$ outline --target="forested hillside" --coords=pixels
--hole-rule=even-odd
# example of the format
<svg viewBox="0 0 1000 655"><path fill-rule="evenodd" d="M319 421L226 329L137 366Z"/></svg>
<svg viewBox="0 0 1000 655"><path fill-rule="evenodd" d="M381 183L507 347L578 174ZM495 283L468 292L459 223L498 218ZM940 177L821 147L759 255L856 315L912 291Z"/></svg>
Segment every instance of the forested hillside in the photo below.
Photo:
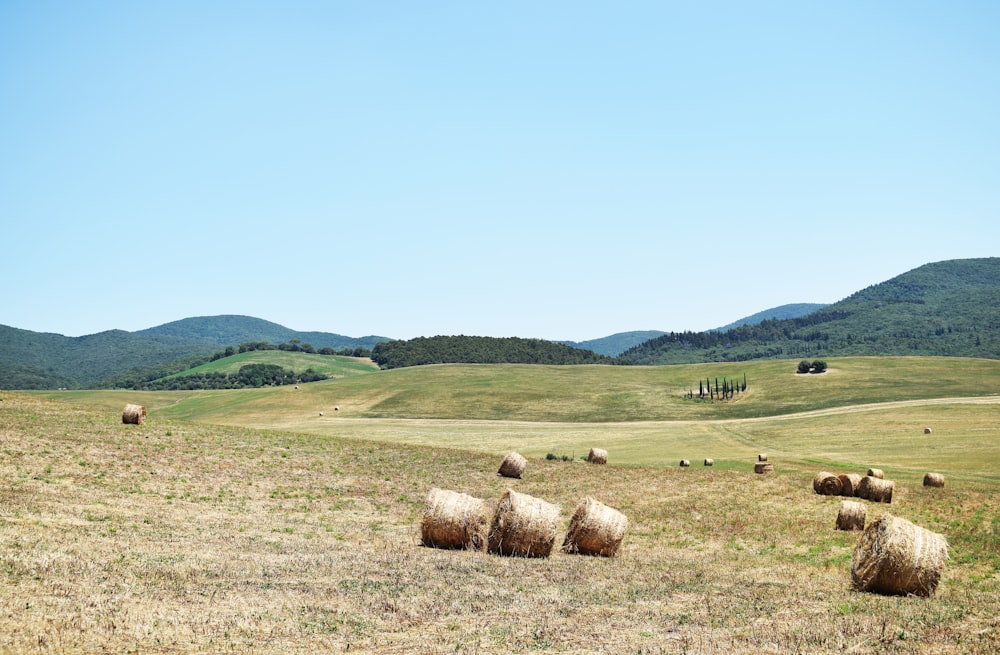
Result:
<svg viewBox="0 0 1000 655"><path fill-rule="evenodd" d="M368 352L374 344L387 339L382 337L351 338L331 333L294 331L279 325L251 317L229 315L186 319L135 332L114 330L78 337L36 332L0 325L0 389L40 389L120 386L131 388L141 382L155 379L179 372L201 363L218 351L220 347L267 343L278 345L286 342L298 344L305 350L340 352L346 349Z"/></svg>
<svg viewBox="0 0 1000 655"><path fill-rule="evenodd" d="M511 363L534 364L573 364L616 363L613 358L558 343L537 339L461 336L424 337L379 343L372 349L372 360L383 369L443 363Z"/></svg>
<svg viewBox="0 0 1000 655"><path fill-rule="evenodd" d="M209 355L217 346L208 342L169 336L143 336L120 330L109 331L81 337L66 337L58 334L40 333L0 325L0 389L27 389L92 386L100 380L125 371L145 366L155 366L185 358Z"/></svg>
<svg viewBox="0 0 1000 655"><path fill-rule="evenodd" d="M843 300L800 318L783 320L770 320L721 332L669 333L627 351L620 356L624 364L666 364L777 358L813 359L817 357L865 355L910 355L1000 358L1000 258L945 261L926 265L887 281L864 289Z"/></svg>
<svg viewBox="0 0 1000 655"><path fill-rule="evenodd" d="M315 349L330 348L337 350L363 348L370 350L377 343L390 340L386 337L370 336L355 338L332 333L311 331L307 332L293 330L276 323L248 316L236 315L219 315L213 316L187 318L136 332L137 335L178 337L187 339L206 340L221 346L234 345L247 342L265 342L276 344L298 342L312 345Z"/></svg>

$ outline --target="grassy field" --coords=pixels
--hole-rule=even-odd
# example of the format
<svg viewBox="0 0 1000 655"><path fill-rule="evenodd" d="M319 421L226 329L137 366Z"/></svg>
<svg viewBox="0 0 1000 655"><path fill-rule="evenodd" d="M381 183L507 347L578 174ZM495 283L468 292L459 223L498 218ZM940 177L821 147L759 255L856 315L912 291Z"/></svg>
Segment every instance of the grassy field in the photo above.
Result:
<svg viewBox="0 0 1000 655"><path fill-rule="evenodd" d="M831 361L827 375L795 377L793 362L645 368L444 366L384 372L288 388L217 392L70 392L0 395L0 585L0 652L471 653L993 653L1000 650L1000 396L1000 361L903 358ZM625 512L631 525L619 556L613 560L557 553L546 559L525 559L419 547L423 499L433 485L495 500L509 487L561 505L562 529L580 500L589 495ZM952 555L938 591L932 598L884 597L850 590L850 558L859 535L833 530L840 499L813 494L810 480L819 469L862 472L874 465L897 482L892 505L867 503L870 520L888 511L948 536ZM711 403L682 398L701 376L740 377L747 372L748 392L733 402ZM523 480L496 476L502 452L514 447L530 459ZM150 411L146 426L121 425L124 402L142 402ZM609 449L609 466L578 461L592 445ZM755 476L752 463L760 451L768 451L776 472ZM924 471L945 473L944 489L923 488ZM575 456L575 461L546 460L549 453Z"/></svg>
<svg viewBox="0 0 1000 655"><path fill-rule="evenodd" d="M237 374L242 366L260 363L278 365L285 369L301 373L309 369L333 378L339 378L374 372L378 368L370 359L339 356L323 355L275 350L251 351L215 360L170 376L165 379L205 373L222 373L232 375Z"/></svg>

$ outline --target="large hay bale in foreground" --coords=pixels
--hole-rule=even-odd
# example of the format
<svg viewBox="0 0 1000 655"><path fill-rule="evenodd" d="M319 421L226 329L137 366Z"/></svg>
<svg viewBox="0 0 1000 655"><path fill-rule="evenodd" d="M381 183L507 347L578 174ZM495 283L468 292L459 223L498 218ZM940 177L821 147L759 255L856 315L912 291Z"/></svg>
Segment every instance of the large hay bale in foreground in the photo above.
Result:
<svg viewBox="0 0 1000 655"><path fill-rule="evenodd" d="M891 503L894 486L894 482L870 476L866 476L861 480L855 496L876 502Z"/></svg>
<svg viewBox="0 0 1000 655"><path fill-rule="evenodd" d="M856 590L873 592L890 595L906 595L929 596L935 591L948 558L948 545L944 536L922 528L904 519L886 514L869 525L862 535L855 549L852 560L852 584Z"/></svg>
<svg viewBox="0 0 1000 655"><path fill-rule="evenodd" d="M616 555L628 529L628 521L623 513L587 496L577 507L571 519L562 548L562 552L612 557Z"/></svg>
<svg viewBox="0 0 1000 655"><path fill-rule="evenodd" d="M842 488L842 483L837 475L827 472L821 471L814 476L813 485L814 490L817 494L833 496L841 494Z"/></svg>
<svg viewBox="0 0 1000 655"><path fill-rule="evenodd" d="M841 495L845 497L852 497L857 495L857 490L861 480L862 476L858 474L840 474L838 477L841 483Z"/></svg>
<svg viewBox="0 0 1000 655"><path fill-rule="evenodd" d="M144 406L128 403L125 407L122 416L122 420L123 424L129 424L142 425L146 423L147 412Z"/></svg>
<svg viewBox="0 0 1000 655"><path fill-rule="evenodd" d="M875 468L870 468L867 472L867 476L880 479L884 479L884 470Z"/></svg>
<svg viewBox="0 0 1000 655"><path fill-rule="evenodd" d="M754 464L754 472L757 474L764 474L772 472L774 468L772 464L765 462L759 462Z"/></svg>
<svg viewBox="0 0 1000 655"><path fill-rule="evenodd" d="M596 448L591 448L588 457L587 461L596 464L606 464L608 455L607 450Z"/></svg>
<svg viewBox="0 0 1000 655"><path fill-rule="evenodd" d="M529 557L548 557L555 542L560 508L543 500L508 489L499 501L488 536L488 544L489 552L503 555Z"/></svg>
<svg viewBox="0 0 1000 655"><path fill-rule="evenodd" d="M863 530L865 525L866 520L867 508L865 504L857 501L842 501L841 505L836 521L836 529L848 531L855 530Z"/></svg>
<svg viewBox="0 0 1000 655"><path fill-rule="evenodd" d="M925 474L923 481L923 486L928 487L936 487L941 488L945 486L945 480L943 474L929 472Z"/></svg>
<svg viewBox="0 0 1000 655"><path fill-rule="evenodd" d="M507 454L502 462L498 472L499 475L512 478L521 478L526 467L527 461L523 456L516 452L512 451Z"/></svg>
<svg viewBox="0 0 1000 655"><path fill-rule="evenodd" d="M421 544L430 547L450 549L485 550L488 544L488 538L491 519L491 507L488 501L462 493L438 488L432 488L425 499L425 510L421 525Z"/></svg>

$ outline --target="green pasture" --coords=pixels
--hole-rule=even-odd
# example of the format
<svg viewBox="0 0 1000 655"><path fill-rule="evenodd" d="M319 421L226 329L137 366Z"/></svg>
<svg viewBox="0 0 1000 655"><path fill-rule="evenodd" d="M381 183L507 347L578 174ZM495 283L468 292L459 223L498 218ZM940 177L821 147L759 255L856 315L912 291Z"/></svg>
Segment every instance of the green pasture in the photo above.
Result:
<svg viewBox="0 0 1000 655"><path fill-rule="evenodd" d="M241 367L252 364L271 364L300 373L310 369L334 379L374 372L378 367L366 358L325 355L276 350L246 352L215 360L167 377L169 379L191 375L210 373L237 374Z"/></svg>
<svg viewBox="0 0 1000 655"><path fill-rule="evenodd" d="M796 362L787 360L761 362L650 367L491 365L442 365L380 371L303 385L245 390L159 392L93 391L44 392L49 396L119 412L127 401L146 405L151 421L165 419L501 453L512 448L533 459L551 454L581 459L594 446L608 449L612 463L672 467L685 458L696 467L710 457L718 468L750 468L758 452L767 452L777 466L864 472L869 466L885 469L888 475L917 477L930 470L950 475L1000 482L1000 360L917 358L850 358L830 360L827 374L796 375ZM742 379L746 373L748 388L730 401L688 399L691 389L697 397L699 379ZM269 351L263 354L327 358Z"/></svg>

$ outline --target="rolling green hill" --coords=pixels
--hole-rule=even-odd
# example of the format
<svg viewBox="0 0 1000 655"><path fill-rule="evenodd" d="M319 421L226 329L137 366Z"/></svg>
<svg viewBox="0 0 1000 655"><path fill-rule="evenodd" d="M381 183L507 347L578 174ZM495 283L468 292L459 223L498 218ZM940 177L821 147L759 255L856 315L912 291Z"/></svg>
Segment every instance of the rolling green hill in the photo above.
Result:
<svg viewBox="0 0 1000 655"><path fill-rule="evenodd" d="M79 337L67 337L59 334L41 333L0 325L0 389L78 388L100 386L132 386L131 381L177 373L199 364L224 346L236 346L241 343L255 341L277 344L295 340L319 348L344 349L369 348L386 338L378 337L351 338L329 333L297 332L276 324L246 316L217 316L186 319L136 332L115 330Z"/></svg>
<svg viewBox="0 0 1000 655"><path fill-rule="evenodd" d="M870 287L820 310L796 319L770 320L721 332L670 333L630 349L620 356L624 362L635 364L665 364L781 358L809 359L862 355L867 356L912 355L1000 358L1000 257L939 262L923 266L885 282Z"/></svg>

